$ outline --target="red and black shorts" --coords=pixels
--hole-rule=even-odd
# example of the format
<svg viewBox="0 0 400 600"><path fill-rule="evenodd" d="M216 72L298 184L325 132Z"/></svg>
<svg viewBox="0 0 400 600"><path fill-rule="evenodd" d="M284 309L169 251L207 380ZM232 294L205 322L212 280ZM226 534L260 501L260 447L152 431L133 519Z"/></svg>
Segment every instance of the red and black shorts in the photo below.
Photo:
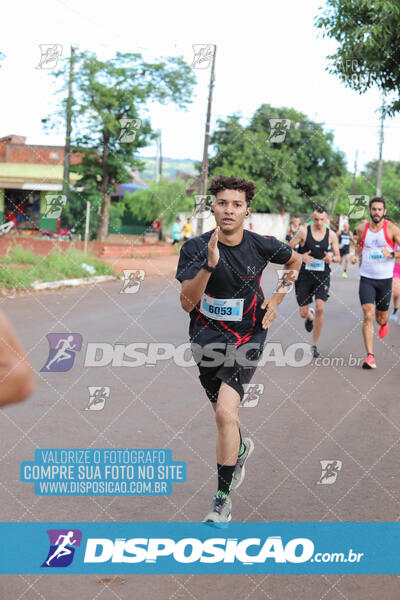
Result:
<svg viewBox="0 0 400 600"><path fill-rule="evenodd" d="M229 354L224 349L212 351L221 354L221 361L216 361L204 355L198 365L200 382L211 402L217 402L219 390L222 382L223 381L235 390L239 394L241 402L245 393L243 385L250 383L255 372L264 347L264 342L258 343L253 340L247 344L244 344L238 348L240 356L234 360L229 360ZM207 367L207 362L213 363ZM217 366L213 366L215 362L218 362ZM224 360L227 356L228 360Z"/></svg>

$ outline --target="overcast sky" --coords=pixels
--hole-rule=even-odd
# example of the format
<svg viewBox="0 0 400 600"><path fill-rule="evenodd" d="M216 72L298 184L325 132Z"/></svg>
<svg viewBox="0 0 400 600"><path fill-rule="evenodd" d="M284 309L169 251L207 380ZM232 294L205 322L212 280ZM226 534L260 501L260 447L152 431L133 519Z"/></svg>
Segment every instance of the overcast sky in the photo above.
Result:
<svg viewBox="0 0 400 600"><path fill-rule="evenodd" d="M113 56L117 50L124 52L142 52L146 60L162 56L183 55L190 65L193 59L192 44L217 43L215 90L213 106L213 128L216 119L237 112L249 118L262 103L294 108L316 121L325 123L326 128L334 132L335 146L345 152L349 167L353 167L355 151L359 150L359 166L377 157L380 95L375 89L362 96L349 90L334 76L326 72L326 56L334 50L334 43L322 37L312 23L324 0L285 0L273 1L203 0L197 4L171 0L164 2L137 2L93 0L40 0L36 2L15 0L7 4L8 22L3 21L0 49L6 56L0 71L1 100L0 123L0 137L12 133L26 136L28 144L63 144L64 132L45 134L40 120L55 109L54 84L49 70L36 69L41 56L38 44L55 43L63 45L63 56L68 55L70 44L77 45L80 50L91 50L103 59ZM163 154L168 157L201 159L209 76L209 70L195 70L197 82L194 101L185 112L172 105L148 107L153 128L162 128ZM385 122L384 159L399 160L400 117ZM156 150L151 146L142 151L142 155L153 156Z"/></svg>

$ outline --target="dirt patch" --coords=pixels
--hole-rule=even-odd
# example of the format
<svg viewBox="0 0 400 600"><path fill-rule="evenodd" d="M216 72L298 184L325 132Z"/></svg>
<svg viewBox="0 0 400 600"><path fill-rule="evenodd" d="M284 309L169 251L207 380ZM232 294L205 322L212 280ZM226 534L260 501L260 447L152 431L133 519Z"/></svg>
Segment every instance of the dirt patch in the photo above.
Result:
<svg viewBox="0 0 400 600"><path fill-rule="evenodd" d="M168 255L152 258L102 258L101 261L112 266L117 274L122 274L124 269L144 269L146 277L157 277L174 276L175 274L178 262L178 255Z"/></svg>

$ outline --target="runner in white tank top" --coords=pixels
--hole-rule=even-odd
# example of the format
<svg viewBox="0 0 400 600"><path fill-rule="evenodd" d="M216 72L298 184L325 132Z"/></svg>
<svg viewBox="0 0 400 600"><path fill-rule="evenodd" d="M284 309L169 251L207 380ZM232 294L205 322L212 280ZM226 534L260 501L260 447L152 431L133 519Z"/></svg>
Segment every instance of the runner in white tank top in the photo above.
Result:
<svg viewBox="0 0 400 600"><path fill-rule="evenodd" d="M373 352L373 344L374 330L373 326L374 312L376 320L380 326L379 335L381 339L385 338L389 330L388 315L392 289L392 282L395 259L400 257L400 251L394 252L394 242L400 243L400 229L390 221L385 220L386 210L385 201L381 198L373 198L368 206L371 219L371 223L361 224L357 229L357 240L356 253L361 256L359 295L364 315L362 332L367 353L367 357L362 364L363 369L372 369L377 368Z"/></svg>
<svg viewBox="0 0 400 600"><path fill-rule="evenodd" d="M366 277L374 279L392 279L395 259L384 255L382 251L384 247L389 247L392 252L394 248L394 244L393 240L389 239L387 231L388 227L388 221L383 220L383 227L377 231L372 231L369 223L366 224L361 242L362 256L362 263L360 269L360 275Z"/></svg>

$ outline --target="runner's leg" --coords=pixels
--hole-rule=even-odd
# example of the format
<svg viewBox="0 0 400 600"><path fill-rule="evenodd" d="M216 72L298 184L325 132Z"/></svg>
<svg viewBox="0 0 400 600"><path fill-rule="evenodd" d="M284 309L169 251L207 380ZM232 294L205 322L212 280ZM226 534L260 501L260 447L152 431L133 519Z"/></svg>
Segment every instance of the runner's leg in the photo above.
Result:
<svg viewBox="0 0 400 600"><path fill-rule="evenodd" d="M307 306L301 306L299 307L300 317L304 319L308 319L308 320L312 321L314 317L313 316L312 312L310 312L310 308L309 305L305 305Z"/></svg>
<svg viewBox="0 0 400 600"><path fill-rule="evenodd" d="M377 323L382 326L386 324L388 320L388 311L382 311L377 309L375 314Z"/></svg>
<svg viewBox="0 0 400 600"><path fill-rule="evenodd" d="M237 419L237 424L239 435L239 452L240 454L241 447L243 444L241 432L240 427L240 421L238 416ZM212 402L211 404L214 411L216 413L217 406L217 402ZM232 391L234 391L233 389Z"/></svg>
<svg viewBox="0 0 400 600"><path fill-rule="evenodd" d="M362 305L363 313L364 317L362 329L363 337L366 350L368 354L373 354L373 341L374 331L373 327L374 311L374 304L367 303Z"/></svg>
<svg viewBox="0 0 400 600"><path fill-rule="evenodd" d="M316 306L313 332L312 341L312 345L316 347L321 332L324 320L324 313L325 301L319 298L317 298L315 302Z"/></svg>
<svg viewBox="0 0 400 600"><path fill-rule="evenodd" d="M396 313L399 308L400 292L400 278L394 276L393 281L393 305Z"/></svg>
<svg viewBox="0 0 400 600"><path fill-rule="evenodd" d="M226 522L231 520L231 512L232 504L230 496L230 492L233 482L233 478L238 457L240 438L238 424L238 409L240 401L240 394L226 383L222 381L219 389L217 402L214 408L218 432L216 449L217 459L218 481L218 489L213 501L212 509L205 517L204 522Z"/></svg>
<svg viewBox="0 0 400 600"><path fill-rule="evenodd" d="M217 405L215 410L216 422L218 430L217 445L217 460L218 464L235 466L239 450L240 441L238 411L240 396L235 390L226 383L222 381L218 397Z"/></svg>

